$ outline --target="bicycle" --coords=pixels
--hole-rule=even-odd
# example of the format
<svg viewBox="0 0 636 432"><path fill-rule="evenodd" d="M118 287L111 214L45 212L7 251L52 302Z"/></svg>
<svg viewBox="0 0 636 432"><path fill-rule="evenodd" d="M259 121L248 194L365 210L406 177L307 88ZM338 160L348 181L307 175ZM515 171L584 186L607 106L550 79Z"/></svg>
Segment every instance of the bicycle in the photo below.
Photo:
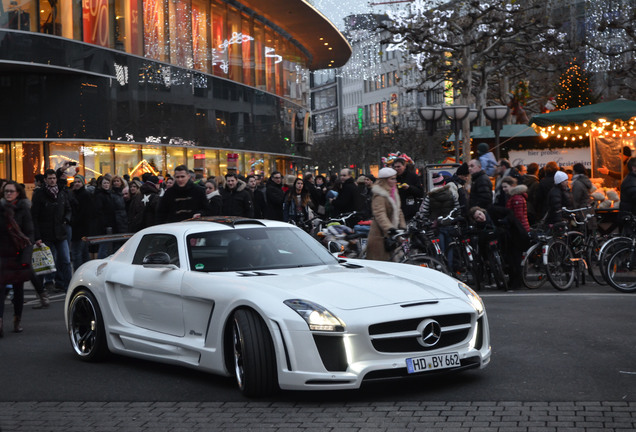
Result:
<svg viewBox="0 0 636 432"><path fill-rule="evenodd" d="M481 239L475 242L477 245L476 261L478 270L480 274L478 278L480 285L482 281L488 281L495 284L499 290L508 290L508 284L504 270L504 264L501 256L496 229L492 229L485 232L481 233ZM481 250L485 245L487 250Z"/></svg>
<svg viewBox="0 0 636 432"><path fill-rule="evenodd" d="M530 237L534 239L535 243L523 254L522 261L522 280L525 286L529 289L539 289L548 279L546 267L543 260L544 252L551 238L548 232L539 228L530 231Z"/></svg>
<svg viewBox="0 0 636 432"><path fill-rule="evenodd" d="M603 243L598 253L598 267L604 282L609 283L607 273L607 267L609 260L617 251L629 246L630 246L632 239L629 237L620 235L618 236L614 236ZM631 224L631 231L636 233L636 217L629 215L624 223Z"/></svg>
<svg viewBox="0 0 636 432"><path fill-rule="evenodd" d="M630 245L619 250L609 259L606 270L609 284L618 291L631 293L636 291L636 238L633 238Z"/></svg>
<svg viewBox="0 0 636 432"><path fill-rule="evenodd" d="M451 222L446 226L448 235L450 240L446 247L445 253L446 261L451 274L458 279L477 290L481 289L481 281L480 274L477 267L477 260L471 237L469 234L469 228L462 217L454 217L455 210L446 217L441 219L440 222Z"/></svg>
<svg viewBox="0 0 636 432"><path fill-rule="evenodd" d="M448 272L445 263L433 257L423 253L412 253L411 246L411 237L416 231L410 230L396 230L396 232L389 237L390 242L394 244L391 255L391 261L396 262L420 266L430 268L448 274Z"/></svg>

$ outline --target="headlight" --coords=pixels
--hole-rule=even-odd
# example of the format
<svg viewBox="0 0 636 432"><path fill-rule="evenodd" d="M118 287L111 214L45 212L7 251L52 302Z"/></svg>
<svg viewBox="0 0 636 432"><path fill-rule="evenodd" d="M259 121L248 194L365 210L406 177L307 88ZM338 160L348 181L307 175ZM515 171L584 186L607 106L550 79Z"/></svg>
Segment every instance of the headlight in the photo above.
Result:
<svg viewBox="0 0 636 432"><path fill-rule="evenodd" d="M338 318L325 308L315 303L299 299L292 299L284 301L284 303L296 312L305 320L312 331L322 331L343 332L345 328L345 324Z"/></svg>
<svg viewBox="0 0 636 432"><path fill-rule="evenodd" d="M478 294L463 282L458 282L458 286L463 293L467 296L470 303L481 316L484 310L484 305L482 300Z"/></svg>

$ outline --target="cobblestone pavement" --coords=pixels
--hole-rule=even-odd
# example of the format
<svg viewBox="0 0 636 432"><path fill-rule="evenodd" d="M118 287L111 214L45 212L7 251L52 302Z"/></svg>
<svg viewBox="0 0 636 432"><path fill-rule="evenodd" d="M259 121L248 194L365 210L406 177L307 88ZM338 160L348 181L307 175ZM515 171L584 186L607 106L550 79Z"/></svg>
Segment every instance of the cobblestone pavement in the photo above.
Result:
<svg viewBox="0 0 636 432"><path fill-rule="evenodd" d="M130 403L96 402L0 402L0 424L2 432L24 431L43 432L63 431L68 432L127 432L234 431L393 431L526 432L553 432L636 431L636 402L422 402L337 403L217 402L134 402Z"/></svg>

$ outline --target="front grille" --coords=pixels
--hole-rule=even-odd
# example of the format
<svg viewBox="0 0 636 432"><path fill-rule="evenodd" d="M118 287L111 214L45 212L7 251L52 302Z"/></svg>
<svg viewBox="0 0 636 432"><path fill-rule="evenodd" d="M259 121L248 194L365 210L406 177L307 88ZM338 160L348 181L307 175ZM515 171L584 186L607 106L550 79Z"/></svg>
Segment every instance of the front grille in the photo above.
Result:
<svg viewBox="0 0 636 432"><path fill-rule="evenodd" d="M343 337L341 336L335 336L319 335L313 334L314 340L322 361L327 371L334 372L340 371L342 372L347 370L348 365Z"/></svg>
<svg viewBox="0 0 636 432"><path fill-rule="evenodd" d="M373 347L379 352L387 353L410 352L423 352L435 350L451 346L462 342L470 336L471 326L471 314L457 314L425 317L400 321L393 321L371 325L369 328L369 333ZM421 335L417 332L417 328L420 323L426 319L435 320L440 324L442 332L441 337L438 343L431 347L425 347L417 341Z"/></svg>

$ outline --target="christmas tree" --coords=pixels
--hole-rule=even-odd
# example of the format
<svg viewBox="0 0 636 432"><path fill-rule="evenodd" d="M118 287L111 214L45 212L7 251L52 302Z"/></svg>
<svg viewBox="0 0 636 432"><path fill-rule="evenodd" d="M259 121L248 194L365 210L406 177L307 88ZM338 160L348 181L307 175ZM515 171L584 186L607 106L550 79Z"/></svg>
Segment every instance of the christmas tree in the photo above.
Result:
<svg viewBox="0 0 636 432"><path fill-rule="evenodd" d="M560 77L556 95L557 110L564 110L592 104L592 96L589 84L589 74L577 64L572 64Z"/></svg>

